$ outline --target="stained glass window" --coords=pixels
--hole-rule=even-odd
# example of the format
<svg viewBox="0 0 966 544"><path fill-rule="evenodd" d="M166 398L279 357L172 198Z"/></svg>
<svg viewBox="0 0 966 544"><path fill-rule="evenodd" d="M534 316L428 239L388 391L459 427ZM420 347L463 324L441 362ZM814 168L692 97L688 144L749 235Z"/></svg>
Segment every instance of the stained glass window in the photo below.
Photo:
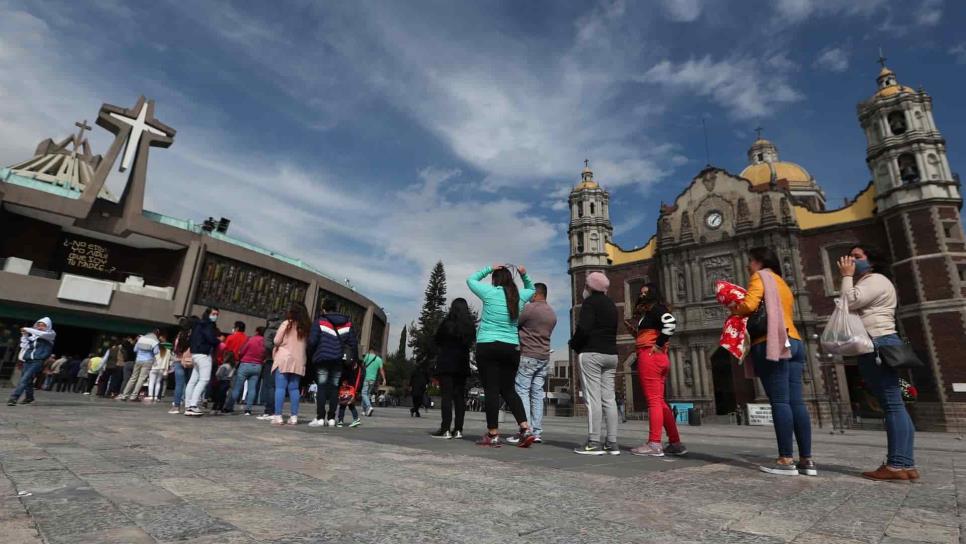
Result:
<svg viewBox="0 0 966 544"><path fill-rule="evenodd" d="M304 302L308 284L276 273L217 255L208 253L205 257L201 280L195 302L200 305L211 306L256 316L267 316L275 311L284 312L291 302Z"/></svg>

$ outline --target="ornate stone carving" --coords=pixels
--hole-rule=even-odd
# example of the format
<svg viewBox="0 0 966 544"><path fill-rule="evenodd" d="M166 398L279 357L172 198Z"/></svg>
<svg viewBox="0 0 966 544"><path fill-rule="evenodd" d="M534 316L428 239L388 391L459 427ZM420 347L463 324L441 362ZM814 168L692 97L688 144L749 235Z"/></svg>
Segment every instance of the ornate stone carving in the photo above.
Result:
<svg viewBox="0 0 966 544"><path fill-rule="evenodd" d="M734 281L735 277L734 270L734 263L731 255L720 255L705 258L703 261L704 281L704 296L709 297L714 296L714 284L718 280Z"/></svg>
<svg viewBox="0 0 966 544"><path fill-rule="evenodd" d="M752 229L752 222L750 212L747 201L744 197L738 199L736 218L736 231L743 232Z"/></svg>
<svg viewBox="0 0 966 544"><path fill-rule="evenodd" d="M789 203L787 198L782 197L780 201L780 209L782 221L783 224L790 224L794 222L792 216L792 214Z"/></svg>
<svg viewBox="0 0 966 544"><path fill-rule="evenodd" d="M678 272L676 279L676 285L677 293L679 300L684 300L686 296L686 280L684 272Z"/></svg>
<svg viewBox="0 0 966 544"><path fill-rule="evenodd" d="M701 179L705 187L709 193L713 192L714 190L716 178L714 170L706 170L703 174Z"/></svg>
<svg viewBox="0 0 966 544"><path fill-rule="evenodd" d="M761 197L760 220L760 226L762 227L776 225L777 223L777 219L774 213L773 206L770 196L766 194Z"/></svg>
<svg viewBox="0 0 966 544"><path fill-rule="evenodd" d="M720 306L709 306L702 308L702 314L703 320L707 323L722 323L727 319L730 314L727 308Z"/></svg>
<svg viewBox="0 0 966 544"><path fill-rule="evenodd" d="M694 384L694 375L693 364L690 359L686 359L683 366L684 384L689 388L693 388Z"/></svg>
<svg viewBox="0 0 966 544"><path fill-rule="evenodd" d="M680 242L694 242L694 237L691 225L690 216L688 212L682 212L680 238Z"/></svg>

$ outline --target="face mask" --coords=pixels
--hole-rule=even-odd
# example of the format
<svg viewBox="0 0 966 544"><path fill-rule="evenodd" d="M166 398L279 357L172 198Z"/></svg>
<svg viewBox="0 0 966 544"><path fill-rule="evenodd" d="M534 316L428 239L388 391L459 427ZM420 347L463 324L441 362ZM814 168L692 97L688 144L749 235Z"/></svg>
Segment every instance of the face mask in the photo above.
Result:
<svg viewBox="0 0 966 544"><path fill-rule="evenodd" d="M871 267L870 262L866 259L855 259L855 270L857 274L861 275L866 273L870 271Z"/></svg>
<svg viewBox="0 0 966 544"><path fill-rule="evenodd" d="M216 314L211 314L213 315L209 315L209 320L212 322L216 322L218 318L218 315Z"/></svg>

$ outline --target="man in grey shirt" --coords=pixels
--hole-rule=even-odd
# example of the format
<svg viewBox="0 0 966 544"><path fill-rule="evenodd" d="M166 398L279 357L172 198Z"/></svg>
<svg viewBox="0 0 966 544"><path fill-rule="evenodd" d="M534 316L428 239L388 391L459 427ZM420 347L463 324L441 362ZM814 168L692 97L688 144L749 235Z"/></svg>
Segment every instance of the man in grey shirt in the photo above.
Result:
<svg viewBox="0 0 966 544"><path fill-rule="evenodd" d="M531 302L526 305L518 320L521 355L520 364L515 383L515 388L523 403L527 418L537 443L542 443L542 422L545 394L544 389L550 362L550 339L557 320L554 310L547 302L548 287L542 283L535 283L536 292Z"/></svg>

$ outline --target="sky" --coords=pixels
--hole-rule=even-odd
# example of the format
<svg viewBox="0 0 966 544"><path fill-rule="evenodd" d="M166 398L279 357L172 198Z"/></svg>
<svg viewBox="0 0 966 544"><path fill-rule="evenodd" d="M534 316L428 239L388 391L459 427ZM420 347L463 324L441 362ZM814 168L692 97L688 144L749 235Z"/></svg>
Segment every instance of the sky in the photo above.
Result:
<svg viewBox="0 0 966 544"><path fill-rule="evenodd" d="M707 163L740 173L757 126L777 145L782 159L802 164L825 189L831 208L858 193L871 179L864 162L866 142L856 119L856 104L874 94L880 46L902 84L929 91L954 172L966 162L966 106L958 102L966 85L966 2L951 0L649 0L452 2L439 0L327 2L307 1L0 1L0 166L26 160L42 139L66 137L80 119L93 123L102 102L130 108L142 94L156 101L156 118L178 131L173 147L150 152L146 209L199 222L209 216L230 218L232 235L307 261L335 279L349 278L353 287L385 308L391 322L390 348L395 347L401 327L417 317L429 271L439 259L446 266L450 297L469 295L464 278L491 262L524 264L535 280L550 284L550 301L561 317L552 344L562 352L568 336L567 197L588 158L597 180L610 191L616 242L628 249L644 244L656 229L660 203L672 201ZM105 152L111 135L96 126L90 137L95 153Z"/></svg>

